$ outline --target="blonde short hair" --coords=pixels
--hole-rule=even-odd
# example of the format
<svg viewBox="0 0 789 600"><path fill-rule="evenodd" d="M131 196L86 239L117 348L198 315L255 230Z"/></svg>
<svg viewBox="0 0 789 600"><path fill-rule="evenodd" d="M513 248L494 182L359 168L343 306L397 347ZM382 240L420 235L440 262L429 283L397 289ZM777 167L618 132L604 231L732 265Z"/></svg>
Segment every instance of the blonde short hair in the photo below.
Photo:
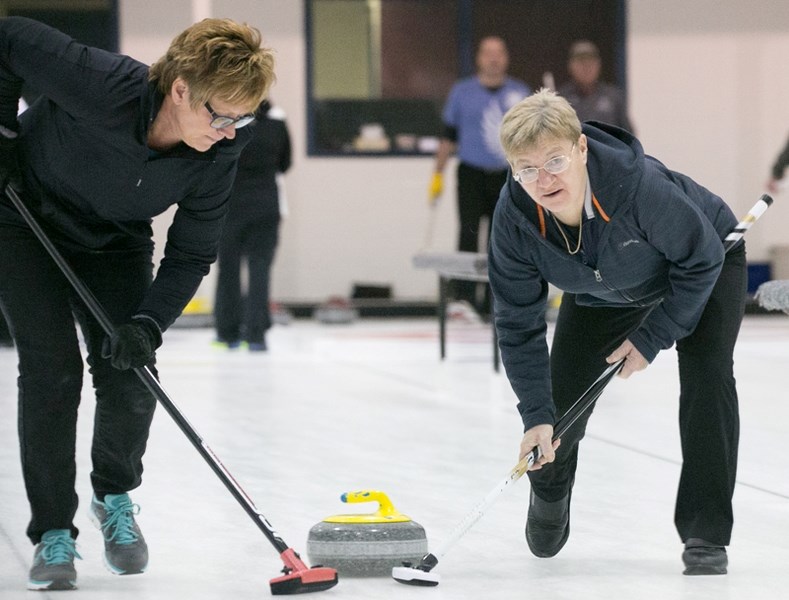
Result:
<svg viewBox="0 0 789 600"><path fill-rule="evenodd" d="M543 88L512 107L504 116L500 129L500 142L507 158L511 163L516 153L532 148L547 139L565 139L572 142L577 141L581 134L581 123L575 111L566 99L549 89Z"/></svg>
<svg viewBox="0 0 789 600"><path fill-rule="evenodd" d="M169 94L175 80L180 77L189 86L191 107L195 109L213 98L245 107L251 112L265 99L271 86L275 79L273 50L261 46L261 34L256 28L227 19L205 19L186 29L173 40L165 55L150 68L149 80L156 82L159 91L165 95Z"/></svg>

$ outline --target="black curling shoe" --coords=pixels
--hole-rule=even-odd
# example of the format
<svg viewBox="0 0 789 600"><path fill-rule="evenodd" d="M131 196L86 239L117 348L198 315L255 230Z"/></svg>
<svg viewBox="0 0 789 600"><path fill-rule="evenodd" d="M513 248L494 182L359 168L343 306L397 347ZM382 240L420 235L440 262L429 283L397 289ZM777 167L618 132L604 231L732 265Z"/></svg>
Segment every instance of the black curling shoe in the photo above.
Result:
<svg viewBox="0 0 789 600"><path fill-rule="evenodd" d="M689 538L685 543L685 549L682 555L683 562L685 566L684 575L722 575L727 573L728 560L725 547L716 545L699 538Z"/></svg>
<svg viewBox="0 0 789 600"><path fill-rule="evenodd" d="M569 523L570 493L559 501L549 502L542 500L531 490L529 508L525 532L526 540L531 551L535 556L544 558L553 557L563 548L569 536Z"/></svg>

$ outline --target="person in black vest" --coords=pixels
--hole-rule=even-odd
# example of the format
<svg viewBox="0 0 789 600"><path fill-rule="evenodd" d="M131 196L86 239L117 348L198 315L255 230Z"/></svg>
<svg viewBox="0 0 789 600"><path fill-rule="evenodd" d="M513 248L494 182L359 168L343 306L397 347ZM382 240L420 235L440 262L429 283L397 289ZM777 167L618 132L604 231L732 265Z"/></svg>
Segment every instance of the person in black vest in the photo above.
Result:
<svg viewBox="0 0 789 600"><path fill-rule="evenodd" d="M270 308L270 272L277 244L282 202L281 176L289 169L291 162L291 142L283 111L265 101L256 112L256 122L251 126L253 137L241 156L230 202L230 207L219 247L218 270L214 316L218 344L233 349L245 341L249 351L267 351L265 334L272 324ZM245 303L242 299L241 266L243 257L247 260L248 285Z"/></svg>

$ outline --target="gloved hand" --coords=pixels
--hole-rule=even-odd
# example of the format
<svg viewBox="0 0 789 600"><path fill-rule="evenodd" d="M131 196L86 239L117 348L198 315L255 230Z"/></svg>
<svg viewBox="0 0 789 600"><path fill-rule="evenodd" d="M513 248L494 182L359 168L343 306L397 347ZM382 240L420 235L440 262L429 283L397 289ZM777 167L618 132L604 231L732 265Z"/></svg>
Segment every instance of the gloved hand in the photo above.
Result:
<svg viewBox="0 0 789 600"><path fill-rule="evenodd" d="M430 183L428 191L428 196L430 204L434 204L441 195L443 191L443 176L441 172L435 172L432 177Z"/></svg>
<svg viewBox="0 0 789 600"><path fill-rule="evenodd" d="M19 165L18 150L18 134L10 129L0 125L0 193L5 190L6 186L10 184L17 192L22 192L22 179Z"/></svg>
<svg viewBox="0 0 789 600"><path fill-rule="evenodd" d="M140 315L132 318L131 322L120 326L115 329L111 337L105 338L101 354L105 358L109 358L113 367L120 370L126 370L132 368L139 368L149 364L154 357L155 351L161 344L162 340L161 330L158 325L152 318Z"/></svg>

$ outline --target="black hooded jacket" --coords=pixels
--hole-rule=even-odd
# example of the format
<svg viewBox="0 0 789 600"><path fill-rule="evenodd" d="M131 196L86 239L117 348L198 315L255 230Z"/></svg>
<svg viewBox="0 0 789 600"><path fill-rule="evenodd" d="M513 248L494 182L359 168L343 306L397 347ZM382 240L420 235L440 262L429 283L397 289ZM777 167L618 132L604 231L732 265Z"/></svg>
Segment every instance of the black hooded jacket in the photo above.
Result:
<svg viewBox="0 0 789 600"><path fill-rule="evenodd" d="M612 126L592 122L582 125L588 140L587 172L599 219L595 267L585 264L579 255L571 255L541 234L537 205L520 185L508 176L494 214L489 257L489 278L495 298L495 319L503 363L519 402L518 407L526 429L539 424L554 424L545 314L549 283L576 295L578 303L590 306L641 306L653 308L640 327L628 338L650 363L659 351L693 332L721 270L724 257L722 241L737 223L736 217L722 199L684 175L670 170L643 152L642 146L630 133Z"/></svg>

